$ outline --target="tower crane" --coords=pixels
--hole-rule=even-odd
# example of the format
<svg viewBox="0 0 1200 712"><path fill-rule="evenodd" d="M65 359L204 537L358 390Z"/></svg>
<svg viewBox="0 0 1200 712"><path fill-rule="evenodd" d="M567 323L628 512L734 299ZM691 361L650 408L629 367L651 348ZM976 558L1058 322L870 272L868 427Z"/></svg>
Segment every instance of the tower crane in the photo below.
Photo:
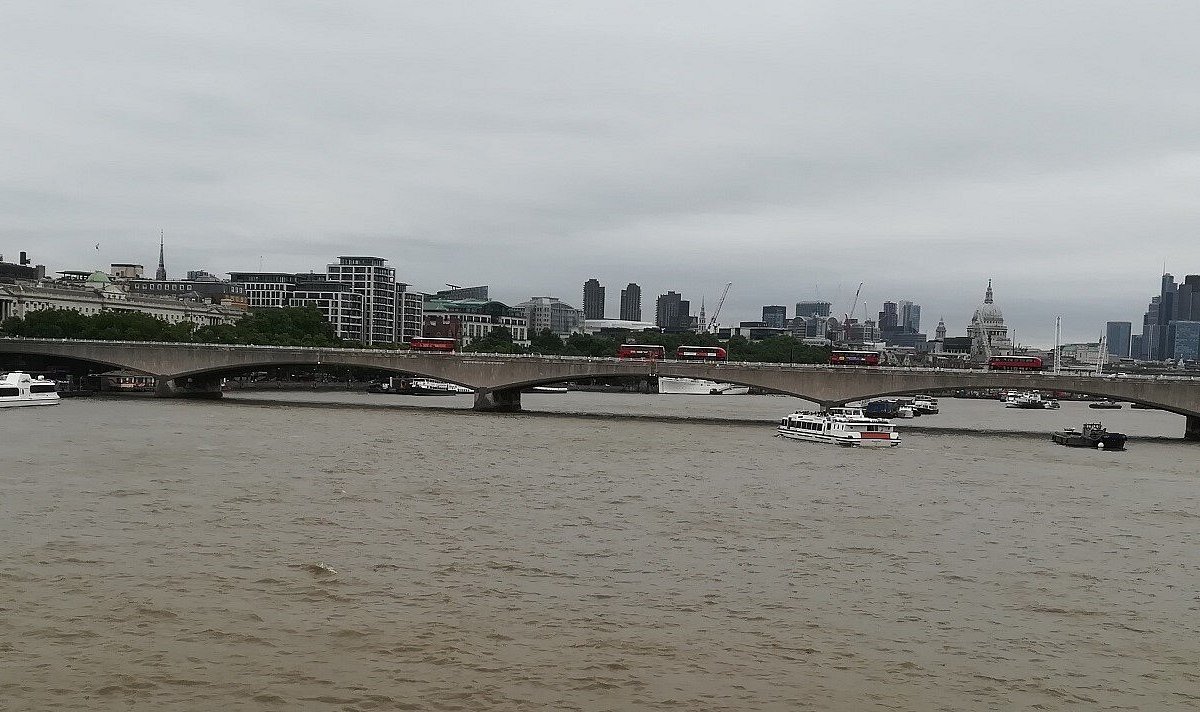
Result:
<svg viewBox="0 0 1200 712"><path fill-rule="evenodd" d="M850 335L851 317L855 312L864 282L860 282L857 289L850 308L849 311L845 314L844 325L844 333L843 338L849 343Z"/></svg>
<svg viewBox="0 0 1200 712"><path fill-rule="evenodd" d="M729 290L733 282L727 282L719 298L715 307L710 321L704 327L705 333L711 333L716 331L718 323L718 318Z"/></svg>

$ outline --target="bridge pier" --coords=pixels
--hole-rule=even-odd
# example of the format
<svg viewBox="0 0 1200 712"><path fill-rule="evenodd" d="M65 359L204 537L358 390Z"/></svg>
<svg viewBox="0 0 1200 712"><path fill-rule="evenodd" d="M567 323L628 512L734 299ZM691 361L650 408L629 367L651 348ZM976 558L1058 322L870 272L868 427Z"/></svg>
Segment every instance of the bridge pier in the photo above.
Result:
<svg viewBox="0 0 1200 712"><path fill-rule="evenodd" d="M1200 441L1200 416L1186 416L1185 432L1184 437L1185 440L1194 441Z"/></svg>
<svg viewBox="0 0 1200 712"><path fill-rule="evenodd" d="M485 412L519 412L521 408L521 391L518 389L500 390L478 389L475 394L474 410Z"/></svg>
<svg viewBox="0 0 1200 712"><path fill-rule="evenodd" d="M185 377L176 379L158 378L155 393L157 397L201 399L219 399L223 396L221 388L222 378L213 376L199 376L195 377Z"/></svg>

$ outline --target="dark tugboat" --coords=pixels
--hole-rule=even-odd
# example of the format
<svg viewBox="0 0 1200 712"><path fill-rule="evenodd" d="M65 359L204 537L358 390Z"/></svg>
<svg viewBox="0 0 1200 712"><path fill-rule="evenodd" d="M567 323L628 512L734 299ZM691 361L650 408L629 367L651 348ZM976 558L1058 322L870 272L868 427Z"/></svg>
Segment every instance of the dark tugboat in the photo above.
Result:
<svg viewBox="0 0 1200 712"><path fill-rule="evenodd" d="M1097 448L1109 450L1125 450L1126 434L1108 432L1100 423L1085 423L1080 430L1069 428L1052 433L1052 440L1056 443L1070 447L1080 447Z"/></svg>

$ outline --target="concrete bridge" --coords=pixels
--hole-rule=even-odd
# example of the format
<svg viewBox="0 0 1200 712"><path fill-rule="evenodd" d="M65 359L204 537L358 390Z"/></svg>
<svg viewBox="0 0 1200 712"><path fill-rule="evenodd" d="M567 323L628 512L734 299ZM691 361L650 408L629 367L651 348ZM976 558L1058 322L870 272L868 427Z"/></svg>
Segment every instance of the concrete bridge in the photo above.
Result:
<svg viewBox="0 0 1200 712"><path fill-rule="evenodd" d="M220 397L220 379L237 373L282 366L354 366L390 373L425 376L466 386L476 390L476 410L520 411L520 390L533 386L585 379L624 376L674 376L704 379L751 386L832 406L876 397L947 390L992 388L1070 392L1144 404L1186 416L1185 438L1200 441L1200 379L1186 377L1057 375L1047 372L1030 372L686 361L459 353L453 354L408 351L133 342L57 340L9 338L0 340L0 358L17 354L131 370L156 377L160 396Z"/></svg>

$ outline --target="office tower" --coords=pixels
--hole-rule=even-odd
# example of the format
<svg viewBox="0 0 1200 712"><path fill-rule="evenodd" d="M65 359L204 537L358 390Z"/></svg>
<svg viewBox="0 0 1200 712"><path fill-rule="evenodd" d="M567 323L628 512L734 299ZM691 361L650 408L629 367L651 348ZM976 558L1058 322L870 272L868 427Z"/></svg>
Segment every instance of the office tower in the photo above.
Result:
<svg viewBox="0 0 1200 712"><path fill-rule="evenodd" d="M880 331L886 334L892 332L898 331L900 322L898 309L898 305L894 302L883 302L883 310L878 313L878 327Z"/></svg>
<svg viewBox="0 0 1200 712"><path fill-rule="evenodd" d="M1171 322L1167 330L1170 349L1172 359L1188 361L1200 360L1200 321L1184 320L1176 320Z"/></svg>
<svg viewBox="0 0 1200 712"><path fill-rule="evenodd" d="M1187 275L1182 283L1177 286L1175 298L1174 319L1184 321L1200 321L1200 275Z"/></svg>
<svg viewBox="0 0 1200 712"><path fill-rule="evenodd" d="M818 317L829 318L831 311L831 303L826 301L801 301L796 304L796 310L795 315L799 317Z"/></svg>
<svg viewBox="0 0 1200 712"><path fill-rule="evenodd" d="M682 299L681 295L673 291L669 291L665 294L660 296L656 301L656 325L665 330L676 330L689 328L690 322L690 301Z"/></svg>
<svg viewBox="0 0 1200 712"><path fill-rule="evenodd" d="M586 319L604 319L605 303L605 288L601 285L597 279L593 278L586 281L583 288L583 310Z"/></svg>
<svg viewBox="0 0 1200 712"><path fill-rule="evenodd" d="M921 309L920 305L914 303L906 300L901 300L898 305L898 326L900 330L906 333L918 333L920 329Z"/></svg>
<svg viewBox="0 0 1200 712"><path fill-rule="evenodd" d="M1124 359L1130 357L1132 330L1132 322L1120 321L1109 321L1106 325L1106 332L1107 354Z"/></svg>
<svg viewBox="0 0 1200 712"><path fill-rule="evenodd" d="M765 326L775 328L786 328L787 323L786 306L778 305L762 306L762 321Z"/></svg>
<svg viewBox="0 0 1200 712"><path fill-rule="evenodd" d="M1144 335L1140 334L1131 335L1130 357L1139 360L1145 360L1148 358L1145 351L1145 342Z"/></svg>
<svg viewBox="0 0 1200 712"><path fill-rule="evenodd" d="M1158 304L1157 331L1158 360L1164 360L1174 358L1169 337L1169 324L1175 320L1175 306L1178 287L1171 274L1164 274L1162 278Z"/></svg>
<svg viewBox="0 0 1200 712"><path fill-rule="evenodd" d="M642 303L640 286L635 283L629 283L626 288L621 291L620 312L620 319L630 321L641 321L642 317Z"/></svg>

